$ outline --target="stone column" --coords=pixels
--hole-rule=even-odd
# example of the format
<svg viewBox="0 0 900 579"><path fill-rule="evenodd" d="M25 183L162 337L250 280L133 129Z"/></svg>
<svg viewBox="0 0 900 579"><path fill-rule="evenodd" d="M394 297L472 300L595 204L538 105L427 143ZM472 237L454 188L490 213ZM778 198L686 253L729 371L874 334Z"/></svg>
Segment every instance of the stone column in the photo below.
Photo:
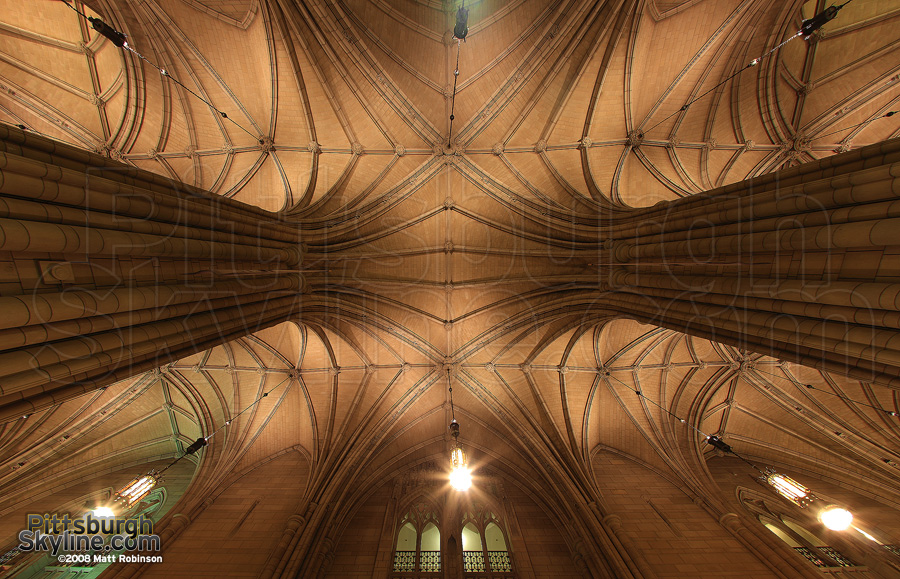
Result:
<svg viewBox="0 0 900 579"><path fill-rule="evenodd" d="M0 422L7 421L286 320L297 313L303 280L298 270L302 256L299 226L283 221L280 216L5 125L0 125L0 388Z"/></svg>
<svg viewBox="0 0 900 579"><path fill-rule="evenodd" d="M619 544L622 547L623 555L628 557L634 564L640 572L644 579L654 579L656 574L640 554L640 550L635 547L633 538L628 532L623 529L622 524L621 517L615 514L611 514L601 518L601 522L609 528L612 532L613 537ZM597 508L596 504L591 504L599 519L602 513Z"/></svg>
<svg viewBox="0 0 900 579"><path fill-rule="evenodd" d="M634 319L814 367L846 374L858 379L900 387L900 191L900 140L892 140L686 198L617 216L603 243L609 268L607 305Z"/></svg>

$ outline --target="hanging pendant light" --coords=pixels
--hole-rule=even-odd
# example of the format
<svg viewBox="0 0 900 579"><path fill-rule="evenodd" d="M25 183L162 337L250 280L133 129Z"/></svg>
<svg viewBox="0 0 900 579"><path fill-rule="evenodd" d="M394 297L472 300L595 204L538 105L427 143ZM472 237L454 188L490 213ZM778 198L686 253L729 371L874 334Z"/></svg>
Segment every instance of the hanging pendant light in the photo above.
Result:
<svg viewBox="0 0 900 579"><path fill-rule="evenodd" d="M149 494L152 490L162 479L161 474L154 469L143 475L136 477L131 481L115 493L114 502L121 503L125 509L129 509Z"/></svg>
<svg viewBox="0 0 900 579"><path fill-rule="evenodd" d="M163 473L187 456L193 455L208 445L208 441L220 431L230 425L233 421L253 407L265 398L273 391L289 380L290 375L271 389L265 392L254 401L231 419L225 421L223 425L208 436L198 438L184 450L183 454L174 460L160 471L153 469L146 474L137 476L114 494L113 503L121 504L126 511L144 498L161 482Z"/></svg>
<svg viewBox="0 0 900 579"><path fill-rule="evenodd" d="M459 425L455 418L450 423L450 431L454 441L450 456L451 464L450 483L457 491L465 491L469 489L472 483L471 474L468 468L468 463L466 454L458 441L459 431Z"/></svg>
<svg viewBox="0 0 900 579"><path fill-rule="evenodd" d="M706 436L706 442L724 453L731 453L761 474L759 480L769 485L780 495L801 508L805 508L816 500L821 500L811 490L790 477L779 473L770 467L764 471L736 452L717 435ZM818 518L826 528L836 531L846 530L852 524L853 516L851 512L844 508L837 505L830 505L819 511Z"/></svg>
<svg viewBox="0 0 900 579"><path fill-rule="evenodd" d="M776 492L801 508L804 508L816 498L809 489L788 476L780 474L771 469L767 469L763 480L774 488Z"/></svg>
<svg viewBox="0 0 900 579"><path fill-rule="evenodd" d="M472 481L471 474L468 467L468 462L466 454L459 442L460 425L455 418L455 410L452 397L452 382L449 367L447 372L451 413L452 419L449 426L450 433L453 440L450 456L451 470L449 478L451 486L458 491L466 491L471 487Z"/></svg>

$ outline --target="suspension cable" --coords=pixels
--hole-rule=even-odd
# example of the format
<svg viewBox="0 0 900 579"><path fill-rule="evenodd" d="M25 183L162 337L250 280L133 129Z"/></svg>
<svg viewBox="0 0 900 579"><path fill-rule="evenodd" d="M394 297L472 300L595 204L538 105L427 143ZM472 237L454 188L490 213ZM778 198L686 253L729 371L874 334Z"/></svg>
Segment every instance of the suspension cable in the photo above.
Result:
<svg viewBox="0 0 900 579"><path fill-rule="evenodd" d="M451 417L454 422L455 420L455 411L453 401L452 390L452 386L451 373L450 368L447 368L447 373L449 390L449 394L451 410Z"/></svg>
<svg viewBox="0 0 900 579"><path fill-rule="evenodd" d="M677 114L684 112L694 103L723 85L749 68L756 66L763 60L796 38L802 36L807 39L826 23L834 18L841 9L854 0L848 0L839 6L831 6L809 19L803 21L799 31L761 56L753 60L748 64L705 92L689 101L679 109L647 129L644 133L648 133Z"/></svg>
<svg viewBox="0 0 900 579"><path fill-rule="evenodd" d="M192 95L204 103L223 118L229 121L237 127L255 139L261 141L260 137L256 135L229 117L226 113L215 106L207 99L203 97L175 78L165 69L156 64L130 46L124 34L111 27L100 19L89 16L72 5L66 0L60 0L84 19L91 23L92 27L105 37L109 39L116 45L129 51L155 69L164 77L169 79L187 91Z"/></svg>
<svg viewBox="0 0 900 579"><path fill-rule="evenodd" d="M256 405L265 398L272 392L289 380L289 376L267 391L266 391L239 413L230 419L225 421L223 425L206 437L201 437L188 447L183 454L160 471L159 476L186 456L193 454L198 450L206 445L210 439L214 437L219 432L228 426L243 414Z"/></svg>
<svg viewBox="0 0 900 579"><path fill-rule="evenodd" d="M452 136L453 122L455 118L454 112L455 110L455 99L457 91L457 84L459 73L459 60L461 44L461 40L457 39L457 51L456 66L454 72L454 81L451 99L451 108L449 120L450 120L448 140L448 147L451 146L452 140Z"/></svg>

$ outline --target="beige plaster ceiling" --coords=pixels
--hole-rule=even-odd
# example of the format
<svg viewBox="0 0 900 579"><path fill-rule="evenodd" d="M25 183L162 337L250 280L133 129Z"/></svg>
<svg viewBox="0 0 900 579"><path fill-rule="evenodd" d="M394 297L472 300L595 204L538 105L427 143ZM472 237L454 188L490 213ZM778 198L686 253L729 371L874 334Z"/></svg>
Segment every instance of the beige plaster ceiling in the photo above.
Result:
<svg viewBox="0 0 900 579"><path fill-rule="evenodd" d="M301 318L0 428L0 457L25 466L0 474L0 509L14 499L5 488L36 488L47 475L79 477L96 466L59 457L61 448L79 449L118 467L178 455L194 437L216 431L265 391L273 393L226 428L203 456L206 482L241 471L287 448L298 448L311 459L313 479L346 473L345 501L359 501L391 472L444 451L450 414L446 371L452 374L457 415L476 464L506 472L537 495L558 485L560 469L590 480L591 458L599 449L629 454L696 487L707 449L699 433L719 433L753 459L787 463L799 471L831 471L834 482L854 486L864 479L888 504L900 505L896 466L900 425L883 412L899 406L895 392L620 318L600 302L595 225L622 206L647 206L899 135L900 122L877 118L900 104L900 8L891 0L855 0L811 42L797 38L680 112L680 108L785 40L822 2L755 0L468 1L470 34L462 45L450 40L456 4L434 0L349 0L298 2L283 0L95 0L84 5L128 34L131 46L227 115L228 119L145 63L98 37L64 3L0 0L0 119L131 164L296 218L306 232L305 272L312 288ZM447 143L456 57L459 71L452 139ZM809 383L838 396L802 387Z"/></svg>

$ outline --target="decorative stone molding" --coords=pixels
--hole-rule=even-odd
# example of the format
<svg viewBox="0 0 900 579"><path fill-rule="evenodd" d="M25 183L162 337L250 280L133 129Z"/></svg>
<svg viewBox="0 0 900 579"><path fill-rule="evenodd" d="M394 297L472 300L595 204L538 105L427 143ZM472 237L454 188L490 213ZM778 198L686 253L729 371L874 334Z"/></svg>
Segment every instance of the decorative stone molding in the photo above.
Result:
<svg viewBox="0 0 900 579"><path fill-rule="evenodd" d="M504 151L504 147L502 143L496 143L492 148L492 152L495 156L499 156L503 155Z"/></svg>
<svg viewBox="0 0 900 579"><path fill-rule="evenodd" d="M401 144L397 144L394 149L394 153L399 157L403 157L406 153L406 147Z"/></svg>
<svg viewBox="0 0 900 579"><path fill-rule="evenodd" d="M275 151L274 141L272 137L267 136L259 140L259 147L262 152L269 153Z"/></svg>
<svg viewBox="0 0 900 579"><path fill-rule="evenodd" d="M315 141L312 141L308 143L307 148L308 152L315 154L317 154L321 152L321 148L319 144Z"/></svg>
<svg viewBox="0 0 900 579"><path fill-rule="evenodd" d="M579 143L580 147L586 150L592 146L593 142L591 138L587 136L586 136L581 139Z"/></svg>
<svg viewBox="0 0 900 579"><path fill-rule="evenodd" d="M406 471L402 476L399 482L397 498L400 499L415 494L415 490L421 487L426 486L430 487L438 484L439 475L441 471L435 461L431 460L414 467Z"/></svg>
<svg viewBox="0 0 900 579"><path fill-rule="evenodd" d="M452 29L445 31L442 37L442 43L446 46L451 46L454 41L454 33ZM449 6L446 10L449 12L453 12L454 10L451 3L445 0L445 5Z"/></svg>
<svg viewBox="0 0 900 579"><path fill-rule="evenodd" d="M639 148L642 143L644 136L643 132L639 131L631 131L627 136L627 143L631 148L635 149Z"/></svg>
<svg viewBox="0 0 900 579"><path fill-rule="evenodd" d="M534 151L537 153L542 153L546 151L547 147L547 141L543 139L541 139L536 143L534 147Z"/></svg>

